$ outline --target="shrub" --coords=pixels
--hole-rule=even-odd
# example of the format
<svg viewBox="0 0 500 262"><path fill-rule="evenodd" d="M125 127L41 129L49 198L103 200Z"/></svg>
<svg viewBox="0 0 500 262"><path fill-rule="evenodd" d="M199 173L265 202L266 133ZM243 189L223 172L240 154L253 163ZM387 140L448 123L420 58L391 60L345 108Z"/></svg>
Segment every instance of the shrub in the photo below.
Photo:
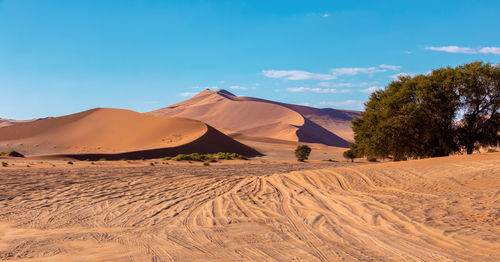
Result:
<svg viewBox="0 0 500 262"><path fill-rule="evenodd" d="M164 157L163 160L170 160L173 158L169 156L166 157Z"/></svg>
<svg viewBox="0 0 500 262"><path fill-rule="evenodd" d="M207 161L206 161L202 164L205 166L209 166L211 164Z"/></svg>
<svg viewBox="0 0 500 262"><path fill-rule="evenodd" d="M97 161L106 161L106 158L101 158Z"/></svg>
<svg viewBox="0 0 500 262"><path fill-rule="evenodd" d="M152 162L150 162L151 167L152 166L154 166L156 165Z"/></svg>
<svg viewBox="0 0 500 262"><path fill-rule="evenodd" d="M24 157L24 155L14 150L9 150L11 151L1 152L0 151L0 155L2 155L14 157Z"/></svg>
<svg viewBox="0 0 500 262"><path fill-rule="evenodd" d="M311 148L309 146L305 145L299 145L295 150L295 155L298 161L303 162L305 161L303 160L307 160L311 152Z"/></svg>
<svg viewBox="0 0 500 262"><path fill-rule="evenodd" d="M179 161L184 160L189 160L187 159L188 157L188 156L184 154L178 154L174 159L174 160Z"/></svg>
<svg viewBox="0 0 500 262"><path fill-rule="evenodd" d="M5 167L9 166L8 165L8 163L6 162L2 162L2 166Z"/></svg>
<svg viewBox="0 0 500 262"><path fill-rule="evenodd" d="M369 162L376 162L377 160L377 158L372 156L368 156L367 159Z"/></svg>
<svg viewBox="0 0 500 262"><path fill-rule="evenodd" d="M244 160L248 160L248 158L246 156L242 155L238 155L238 158Z"/></svg>
<svg viewBox="0 0 500 262"><path fill-rule="evenodd" d="M220 152L216 154L217 158L218 159L223 160L221 159L228 160L234 159L230 156L233 154L229 153Z"/></svg>
<svg viewBox="0 0 500 262"><path fill-rule="evenodd" d="M495 152L499 152L494 148L488 148L487 152L490 153Z"/></svg>
<svg viewBox="0 0 500 262"><path fill-rule="evenodd" d="M343 157L347 159L351 159L351 162L354 162L355 155L353 151L354 150L349 149L349 150L343 152Z"/></svg>

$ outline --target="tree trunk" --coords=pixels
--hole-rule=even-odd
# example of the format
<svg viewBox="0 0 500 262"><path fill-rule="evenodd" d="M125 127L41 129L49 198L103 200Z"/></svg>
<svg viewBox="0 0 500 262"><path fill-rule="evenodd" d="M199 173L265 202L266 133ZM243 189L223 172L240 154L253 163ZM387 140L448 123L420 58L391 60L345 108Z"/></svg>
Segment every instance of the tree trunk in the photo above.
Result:
<svg viewBox="0 0 500 262"><path fill-rule="evenodd" d="M472 154L473 152L474 147L472 146L467 146L467 150L466 148L467 154Z"/></svg>
<svg viewBox="0 0 500 262"><path fill-rule="evenodd" d="M353 157L351 160L352 164L354 161Z"/></svg>

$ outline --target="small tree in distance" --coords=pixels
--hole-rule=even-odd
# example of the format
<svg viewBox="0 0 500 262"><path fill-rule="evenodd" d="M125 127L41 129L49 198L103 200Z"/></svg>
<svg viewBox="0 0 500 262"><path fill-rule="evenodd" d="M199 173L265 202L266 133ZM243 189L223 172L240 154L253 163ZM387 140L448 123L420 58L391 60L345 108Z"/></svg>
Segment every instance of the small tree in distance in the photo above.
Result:
<svg viewBox="0 0 500 262"><path fill-rule="evenodd" d="M356 157L353 151L354 150L349 149L349 150L343 152L343 157L347 159L351 159L351 162L354 162L354 158Z"/></svg>
<svg viewBox="0 0 500 262"><path fill-rule="evenodd" d="M309 156L311 152L311 148L309 146L305 145L299 145L295 150L295 155L298 161L303 162L308 159L308 155Z"/></svg>

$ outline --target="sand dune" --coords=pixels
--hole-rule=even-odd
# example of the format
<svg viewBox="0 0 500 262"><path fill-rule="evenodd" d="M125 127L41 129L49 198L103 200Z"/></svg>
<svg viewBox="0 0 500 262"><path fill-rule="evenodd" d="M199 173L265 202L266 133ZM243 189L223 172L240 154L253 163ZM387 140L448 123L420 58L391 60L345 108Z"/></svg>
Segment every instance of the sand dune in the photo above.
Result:
<svg viewBox="0 0 500 262"><path fill-rule="evenodd" d="M21 123L31 122L36 120L18 120L8 119L0 118L0 127L10 126L13 125Z"/></svg>
<svg viewBox="0 0 500 262"><path fill-rule="evenodd" d="M98 108L66 116L42 120L0 128L0 151L14 149L26 155L44 155L51 154L86 157L90 159L103 156L108 159L152 157L160 157L180 153L197 152L201 153L225 151L235 152L252 156L258 152L228 137L211 127L199 121L180 118L150 116L127 110Z"/></svg>
<svg viewBox="0 0 500 262"><path fill-rule="evenodd" d="M500 255L500 189L500 153L412 161L340 167L282 173L272 165L243 164L238 166L185 167L99 168L37 169L0 170L0 259L22 260L135 261L386 261L500 261Z"/></svg>
<svg viewBox="0 0 500 262"><path fill-rule="evenodd" d="M237 133L245 136L315 143L320 143L332 146L347 147L353 136L350 120L359 115L359 112L345 110L323 109L280 103L272 101L249 97L240 97L224 90L215 91L205 90L192 98L165 108L150 112L151 115L183 117L200 120L222 130L226 130L226 134Z"/></svg>

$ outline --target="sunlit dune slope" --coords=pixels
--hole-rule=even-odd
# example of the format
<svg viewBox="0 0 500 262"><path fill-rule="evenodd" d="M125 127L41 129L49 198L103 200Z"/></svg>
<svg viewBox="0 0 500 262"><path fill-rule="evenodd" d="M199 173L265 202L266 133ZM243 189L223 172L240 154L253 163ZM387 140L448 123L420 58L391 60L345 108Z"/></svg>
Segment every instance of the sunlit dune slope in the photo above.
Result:
<svg viewBox="0 0 500 262"><path fill-rule="evenodd" d="M148 113L152 115L184 117L199 120L224 130L228 133L238 133L246 136L315 143L320 143L333 146L346 147L353 137L350 121L360 113L346 110L323 109L280 103L256 98L236 96L229 92L224 90L215 91L205 90L192 98L165 108Z"/></svg>
<svg viewBox="0 0 500 262"><path fill-rule="evenodd" d="M157 117L138 113L130 110L98 108L66 116L42 120L0 128L0 150L8 150L13 149L28 155L55 154L69 155L108 154L111 159L117 153L115 157L131 158L140 157L157 157L177 153L228 151L253 155L255 151L199 121L181 118L165 117Z"/></svg>

